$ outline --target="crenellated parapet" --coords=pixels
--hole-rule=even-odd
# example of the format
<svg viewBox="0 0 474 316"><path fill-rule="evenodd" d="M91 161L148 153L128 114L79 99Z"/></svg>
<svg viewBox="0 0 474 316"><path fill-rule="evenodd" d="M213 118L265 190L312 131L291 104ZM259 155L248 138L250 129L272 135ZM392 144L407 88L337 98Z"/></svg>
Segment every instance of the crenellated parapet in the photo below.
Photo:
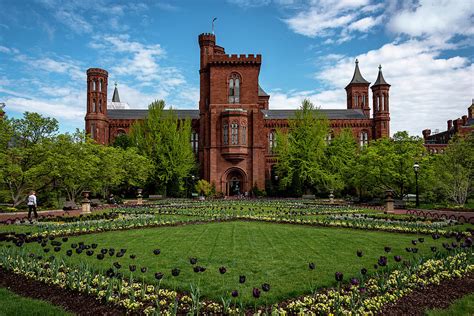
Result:
<svg viewBox="0 0 474 316"><path fill-rule="evenodd" d="M226 54L216 54L218 55L214 55L209 58L209 63L212 64L261 64L262 60L262 58L260 54L255 55L253 54L239 54L241 55L233 54L230 55Z"/></svg>

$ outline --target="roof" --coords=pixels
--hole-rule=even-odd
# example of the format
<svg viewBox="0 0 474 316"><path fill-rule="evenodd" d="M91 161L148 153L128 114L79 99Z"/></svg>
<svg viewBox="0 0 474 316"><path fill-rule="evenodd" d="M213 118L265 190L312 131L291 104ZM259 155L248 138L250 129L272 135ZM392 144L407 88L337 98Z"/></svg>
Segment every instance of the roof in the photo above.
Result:
<svg viewBox="0 0 474 316"><path fill-rule="evenodd" d="M113 119L144 119L148 113L148 109L108 109L107 114L108 118ZM186 118L197 119L199 118L199 110L177 110L173 109L179 118L182 119ZM169 111L168 109L164 111Z"/></svg>
<svg viewBox="0 0 474 316"><path fill-rule="evenodd" d="M358 64L359 63L357 59L356 58L355 65L356 65L355 68L353 77L351 81L348 85L348 86L352 84L370 84L370 82L369 82L363 78L360 72Z"/></svg>
<svg viewBox="0 0 474 316"><path fill-rule="evenodd" d="M382 73L382 69L381 65L379 65L379 69L378 76L376 80L376 81L373 86L384 85L388 85L390 86L385 80Z"/></svg>
<svg viewBox="0 0 474 316"><path fill-rule="evenodd" d="M362 110L360 109L319 109L328 119L367 119ZM296 109L291 110L261 110L264 115L265 115L265 119L293 119L295 116Z"/></svg>
<svg viewBox="0 0 474 316"><path fill-rule="evenodd" d="M258 85L258 96L270 96L260 87L262 86Z"/></svg>
<svg viewBox="0 0 474 316"><path fill-rule="evenodd" d="M115 84L115 88L113 93L112 102L116 102L119 103L121 102L120 99L117 87L117 84Z"/></svg>

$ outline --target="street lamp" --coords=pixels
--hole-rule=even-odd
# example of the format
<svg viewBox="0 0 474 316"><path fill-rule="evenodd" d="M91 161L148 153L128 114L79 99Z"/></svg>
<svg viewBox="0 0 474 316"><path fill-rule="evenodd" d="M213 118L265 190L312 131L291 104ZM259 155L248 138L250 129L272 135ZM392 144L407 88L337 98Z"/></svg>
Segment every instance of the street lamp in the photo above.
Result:
<svg viewBox="0 0 474 316"><path fill-rule="evenodd" d="M418 178L418 174L420 166L419 165L416 161L413 166L414 172L415 172L416 184L416 207L419 207L419 193Z"/></svg>

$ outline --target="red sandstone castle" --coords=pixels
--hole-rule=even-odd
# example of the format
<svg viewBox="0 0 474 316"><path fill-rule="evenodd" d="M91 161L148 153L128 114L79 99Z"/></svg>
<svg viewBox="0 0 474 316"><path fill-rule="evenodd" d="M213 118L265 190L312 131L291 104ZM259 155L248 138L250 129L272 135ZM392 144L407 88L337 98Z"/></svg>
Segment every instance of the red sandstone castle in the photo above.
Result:
<svg viewBox="0 0 474 316"><path fill-rule="evenodd" d="M200 97L198 110L176 110L179 118L190 118L192 122L192 129L191 145L199 160L201 177L214 184L217 190L227 195L241 194L250 191L255 184L259 189L265 189L265 181L274 181L273 165L277 162L274 153L276 130L288 128L288 120L294 117L294 110L269 110L269 95L259 86L259 75L262 59L261 55L227 55L223 47L216 45L215 34L199 34L200 58ZM377 80L371 87L373 99L373 113L371 118L369 102L369 83L361 75L357 59L352 79L345 89L347 96L347 109L321 110L330 121L331 134L327 138L328 142L336 134L344 128L350 128L358 142L362 147L371 140L389 136L389 93L390 85L385 81L380 66ZM85 118L86 132L100 144L110 144L118 134L127 133L134 122L147 116L147 110L123 109L116 87L111 102L107 103L108 72L97 68L87 69L87 112Z"/></svg>

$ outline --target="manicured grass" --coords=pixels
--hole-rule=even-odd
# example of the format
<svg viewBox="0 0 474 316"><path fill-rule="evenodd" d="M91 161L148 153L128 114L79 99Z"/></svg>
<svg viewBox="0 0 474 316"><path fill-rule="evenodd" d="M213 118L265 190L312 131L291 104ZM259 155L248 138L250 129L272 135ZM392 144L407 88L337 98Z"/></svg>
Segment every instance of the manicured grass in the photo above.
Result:
<svg viewBox="0 0 474 316"><path fill-rule="evenodd" d="M426 315L431 316L465 316L474 315L474 293L465 296L457 300L450 305L449 308L442 310L434 309L436 310L430 310L426 312Z"/></svg>
<svg viewBox="0 0 474 316"><path fill-rule="evenodd" d="M254 301L251 295L252 287L261 287L262 283L268 283L272 286L270 292L262 294L259 304L274 302L310 292L310 283L319 287L336 286L334 275L336 271L344 273L344 279L359 275L360 269L364 267L373 273L375 264L381 255L387 256L390 266L396 265L393 255L401 255L405 260L414 255L405 251L405 247L414 247L410 242L419 236L372 231L315 227L258 222L229 222L109 232L72 237L62 247L60 253L55 253L50 245L51 250L47 255L60 254L66 262L75 263L84 262L98 268L107 269L116 261L122 265L121 271L126 275L130 275L128 268L130 264L136 264L137 270L132 277L141 280L143 276L147 282L154 282L154 272L163 272L165 276L161 285L166 287L189 291L191 284L199 284L203 295L219 302L222 296L235 289L242 293L244 302L252 306ZM93 256L88 257L85 252L79 255L74 252L71 258L65 256L65 250L70 249L70 244L81 242L86 244L97 243L98 247ZM107 256L102 262L95 257L101 248L114 248L117 253L122 247L127 249L126 255L121 258ZM429 247L436 243L429 236L423 236L426 242L416 245L421 249L419 254L431 254ZM198 265L208 268L204 273L194 273L189 260L190 256L198 258ZM45 255L37 243L25 245L39 254ZM181 268L181 274L177 277L170 276L173 268ZM243 286L239 286L239 275L246 275L247 281ZM222 265L227 268L227 274L221 275L218 270ZM308 262L315 262L316 270L309 271ZM360 248L364 253L362 258L357 257L356 252ZM160 255L154 255L153 250L158 248L162 251ZM386 245L392 248L390 253L383 252ZM141 267L147 267L148 271L144 273L139 272ZM130 259L129 254L135 254L137 259ZM441 249L441 239L435 244Z"/></svg>
<svg viewBox="0 0 474 316"><path fill-rule="evenodd" d="M0 316L10 316L14 315L23 316L45 316L50 315L54 316L67 315L73 315L58 307L50 304L50 303L39 300L23 297L16 294L4 288L0 288Z"/></svg>

